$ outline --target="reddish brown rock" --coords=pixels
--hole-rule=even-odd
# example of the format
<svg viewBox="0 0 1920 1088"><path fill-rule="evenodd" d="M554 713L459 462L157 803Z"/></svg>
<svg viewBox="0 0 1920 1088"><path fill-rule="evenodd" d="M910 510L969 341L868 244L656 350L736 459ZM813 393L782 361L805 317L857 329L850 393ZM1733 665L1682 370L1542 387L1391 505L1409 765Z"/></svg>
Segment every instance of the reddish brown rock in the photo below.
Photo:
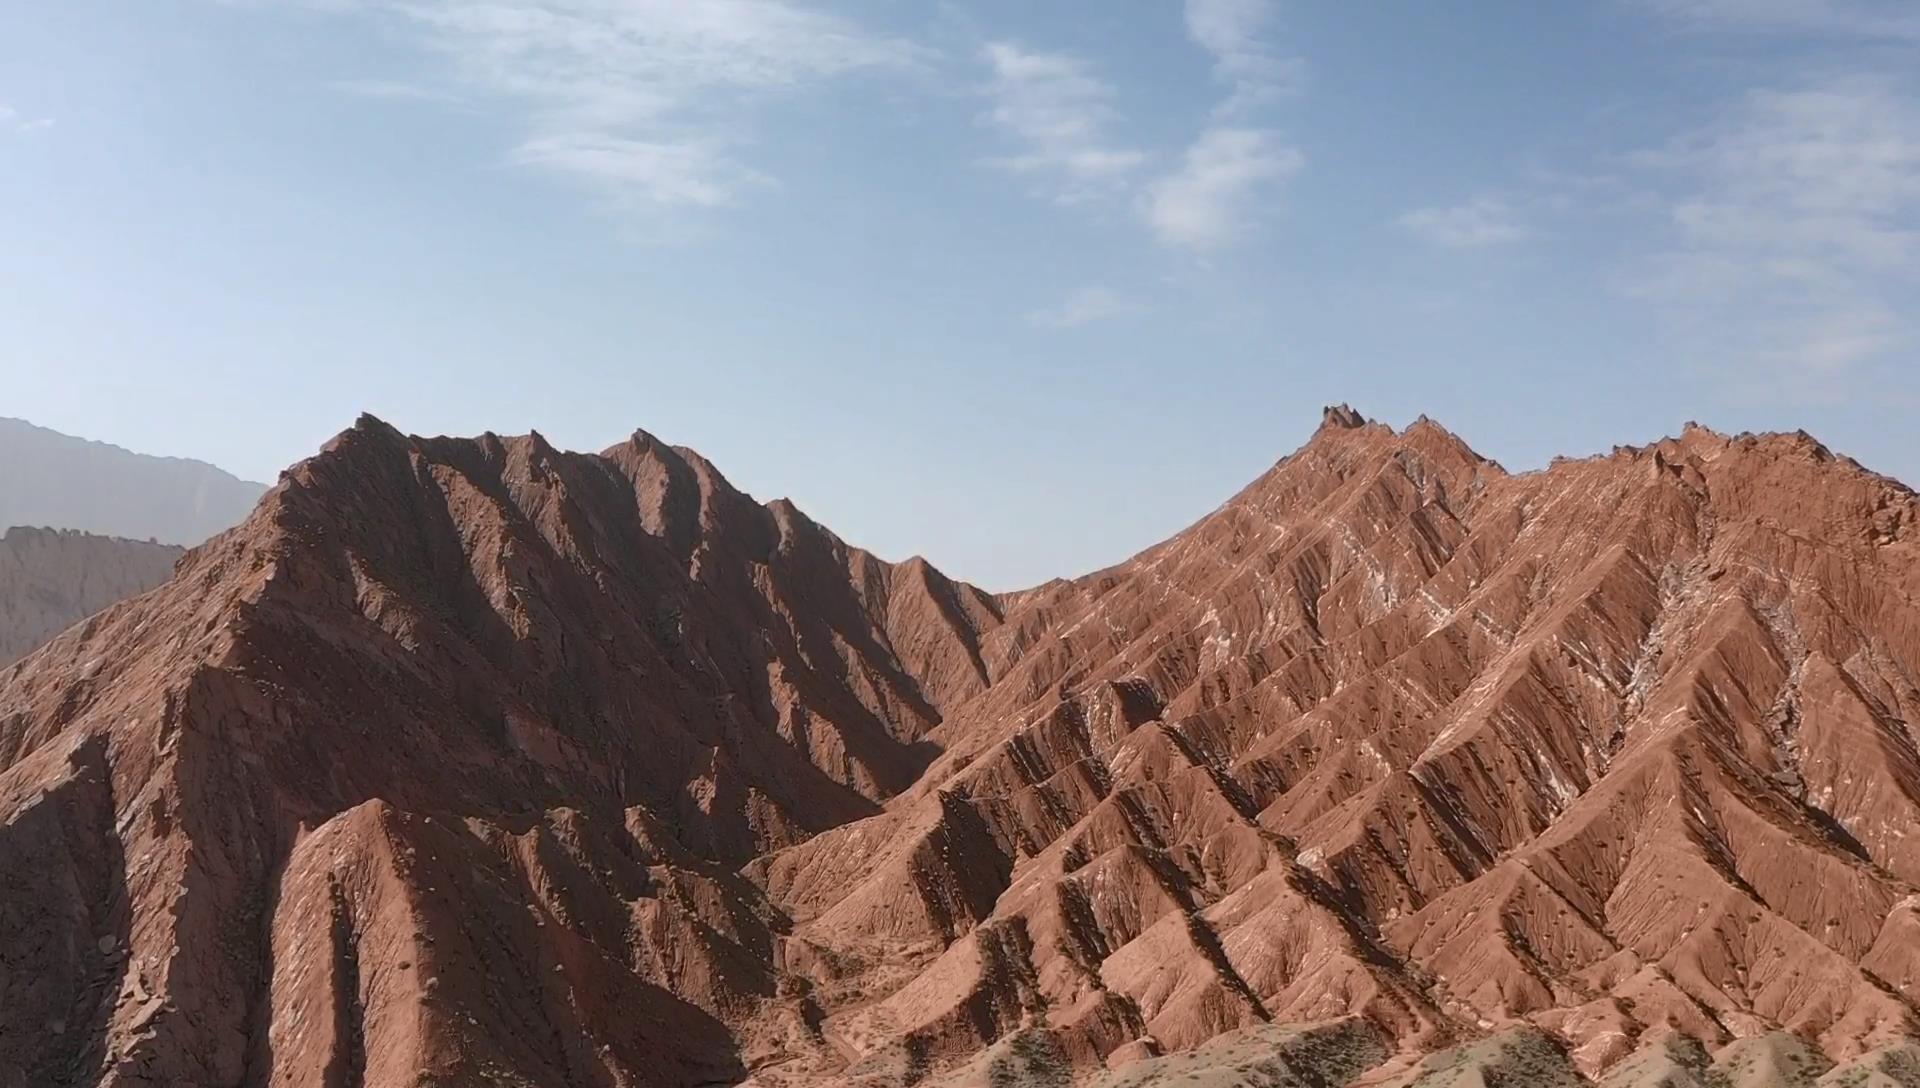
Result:
<svg viewBox="0 0 1920 1088"><path fill-rule="evenodd" d="M1251 1056L1278 1025L1348 1025L1379 1043L1369 1083L1509 1082L1517 1069L1563 1082L1685 1083L1727 1067L1838 1065L1898 1083L1920 1025L1920 507L1912 493L1800 436L1723 436L1698 428L1652 446L1510 475L1428 420L1398 432L1340 408L1307 445L1190 529L1110 570L1000 596L848 546L787 502L755 503L698 456L642 435L598 456L558 452L539 438L417 439L367 418L285 476L245 524L187 555L167 586L111 609L0 676L0 1083L762 1085L1046 1082L1217 1067L1304 1078L1291 1052ZM1166 1059L1223 1037L1200 1065Z"/></svg>

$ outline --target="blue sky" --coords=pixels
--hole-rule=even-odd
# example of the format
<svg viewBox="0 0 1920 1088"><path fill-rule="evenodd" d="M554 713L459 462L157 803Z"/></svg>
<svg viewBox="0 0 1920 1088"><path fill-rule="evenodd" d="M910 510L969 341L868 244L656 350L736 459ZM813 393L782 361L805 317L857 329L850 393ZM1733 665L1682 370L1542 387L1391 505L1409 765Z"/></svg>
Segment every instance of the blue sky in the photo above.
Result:
<svg viewBox="0 0 1920 1088"><path fill-rule="evenodd" d="M1920 6L1898 0L1485 0L1471 5L1237 0L935 3L774 0L0 0L0 412L144 451L195 456L265 481L368 409L415 433L542 432L563 447L602 448L638 427L699 449L760 498L788 495L851 540L894 558L920 552L955 574L1003 589L1116 561L1198 517L1307 436L1333 401L1400 425L1426 412L1513 469L1658 437L1695 418L1726 431L1805 428L1877 469L1920 483Z"/></svg>

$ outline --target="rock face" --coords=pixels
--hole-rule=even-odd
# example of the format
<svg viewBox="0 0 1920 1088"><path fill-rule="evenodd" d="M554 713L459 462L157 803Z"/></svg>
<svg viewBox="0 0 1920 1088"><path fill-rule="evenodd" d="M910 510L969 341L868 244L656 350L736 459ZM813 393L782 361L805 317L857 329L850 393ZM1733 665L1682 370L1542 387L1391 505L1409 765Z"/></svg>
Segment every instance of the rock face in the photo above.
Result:
<svg viewBox="0 0 1920 1088"><path fill-rule="evenodd" d="M0 525L46 525L132 539L193 546L241 521L266 489L200 461L135 454L119 447L69 436L16 419L0 418Z"/></svg>
<svg viewBox="0 0 1920 1088"><path fill-rule="evenodd" d="M176 547L93 535L74 531L15 527L0 535L0 666L13 662L57 633L113 603L164 583L183 550Z"/></svg>
<svg viewBox="0 0 1920 1088"><path fill-rule="evenodd" d="M1198 524L1118 567L996 598L915 561L891 565L846 544L787 503L755 503L700 458L642 435L597 456L557 452L540 438L414 439L367 418L285 476L244 524L188 554L169 583L61 636L0 679L0 1084L555 1085L1158 1083L1377 1084L1685 1083L1763 1071L1901 1085L1920 1029L1920 502L1804 436L1725 437L1708 431L1512 476L1430 421L1397 432L1342 408L1300 449Z"/></svg>

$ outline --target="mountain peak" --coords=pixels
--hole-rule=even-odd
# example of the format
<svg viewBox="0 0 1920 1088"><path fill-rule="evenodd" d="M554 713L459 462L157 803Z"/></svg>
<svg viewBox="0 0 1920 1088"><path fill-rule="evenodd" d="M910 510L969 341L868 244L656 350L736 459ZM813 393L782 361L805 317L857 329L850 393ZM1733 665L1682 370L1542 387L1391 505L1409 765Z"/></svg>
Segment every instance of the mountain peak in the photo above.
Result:
<svg viewBox="0 0 1920 1088"><path fill-rule="evenodd" d="M400 433L392 425L368 411L360 412L349 429L375 433Z"/></svg>
<svg viewBox="0 0 1920 1088"><path fill-rule="evenodd" d="M278 507L183 560L171 581L83 623L0 674L0 857L8 966L29 981L0 1020L0 1065L25 1083L92 1082L135 1068L148 1083L303 1083L344 1068L358 1082L719 1083L920 1084L1045 1056L1064 1080L1174 1049L1234 1066L1339 1053L1315 1083L1382 1082L1392 1068L1552 1068L1566 1085L1784 1030L1822 1063L1898 1061L1920 1021L1920 825L1916 503L1801 439L1690 439L1509 476L1424 416L1399 432L1340 404L1303 448L1194 525L1113 568L994 598L914 560L877 561L784 501L752 502L694 452L637 436L601 454L547 454L540 438L409 438L366 416L276 493Z"/></svg>
<svg viewBox="0 0 1920 1088"><path fill-rule="evenodd" d="M1350 405L1343 403L1324 407L1322 428L1349 429L1357 429L1367 426L1370 421Z"/></svg>

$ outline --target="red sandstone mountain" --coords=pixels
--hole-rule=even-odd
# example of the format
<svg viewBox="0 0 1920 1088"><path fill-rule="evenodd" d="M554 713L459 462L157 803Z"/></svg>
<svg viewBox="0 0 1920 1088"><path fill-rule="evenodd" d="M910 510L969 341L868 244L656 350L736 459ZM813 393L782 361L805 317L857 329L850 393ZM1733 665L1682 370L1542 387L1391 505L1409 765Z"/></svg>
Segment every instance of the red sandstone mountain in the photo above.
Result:
<svg viewBox="0 0 1920 1088"><path fill-rule="evenodd" d="M116 602L164 583L183 550L173 546L94 535L78 531L15 527L0 535L0 666L11 663L76 622Z"/></svg>
<svg viewBox="0 0 1920 1088"><path fill-rule="evenodd" d="M1192 528L1112 569L1002 597L849 547L787 503L756 504L695 455L642 436L597 456L556 452L539 438L415 439L368 418L284 476L245 524L187 555L167 585L114 608L0 675L0 1084L583 1085L1010 1083L1511 1084L1914 1083L1920 1015L1920 502L1802 435L1726 438L1698 428L1656 445L1512 476L1426 420L1400 433L1340 409L1306 446Z"/></svg>

